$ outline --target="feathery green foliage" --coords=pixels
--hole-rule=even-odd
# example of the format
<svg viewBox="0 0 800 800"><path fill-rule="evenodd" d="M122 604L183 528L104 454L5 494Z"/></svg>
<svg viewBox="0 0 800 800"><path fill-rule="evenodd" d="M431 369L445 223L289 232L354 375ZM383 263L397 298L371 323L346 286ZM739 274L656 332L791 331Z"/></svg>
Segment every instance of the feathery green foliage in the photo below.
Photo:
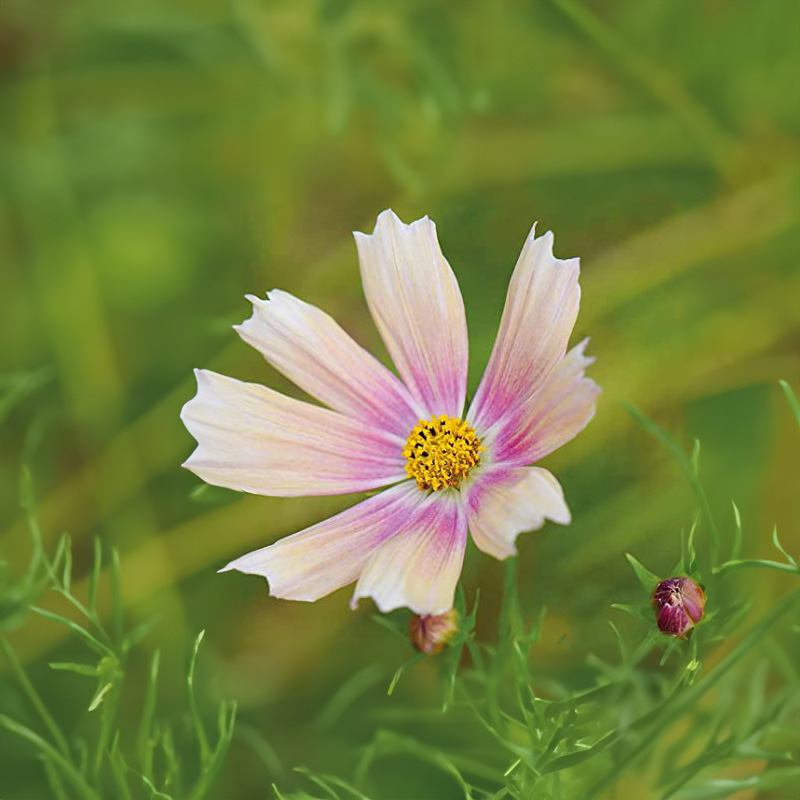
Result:
<svg viewBox="0 0 800 800"><path fill-rule="evenodd" d="M75 736L71 742L56 721L5 637L0 636L1 649L24 697L38 719L31 728L6 714L0 714L0 726L29 743L37 753L54 798L78 797L82 800L102 800L111 796L127 800L140 797L163 800L186 797L195 800L209 796L216 775L230 745L234 730L236 703L221 703L218 710L216 742L211 746L196 703L194 685L195 664L203 632L198 635L190 659L186 678L191 722L186 731L199 747L200 759L194 777L176 750L170 721L156 719L159 650L154 651L135 749L122 739L128 734L126 720L119 718L119 701L125 689L125 668L131 649L137 646L153 622L149 621L126 632L118 585L112 586L114 628L110 631L97 614L96 597L104 552L100 540L95 538L94 555L86 606L72 592L72 558L70 537L64 533L52 561L43 551L29 471L25 468L21 484L21 501L28 517L34 548L30 564L20 585L3 586L3 606L9 606L8 598L22 598L30 610L65 628L88 649L89 661L49 663L50 670L96 680L96 688L87 707L90 734ZM75 609L79 621L31 604L45 588L57 593ZM61 692L70 693L79 678L61 675L48 681ZM115 584L120 578L118 567L110 573ZM47 736L40 735L34 728L44 726ZM0 627L7 627L9 619L0 619ZM111 552L112 564L117 560L116 552Z"/></svg>

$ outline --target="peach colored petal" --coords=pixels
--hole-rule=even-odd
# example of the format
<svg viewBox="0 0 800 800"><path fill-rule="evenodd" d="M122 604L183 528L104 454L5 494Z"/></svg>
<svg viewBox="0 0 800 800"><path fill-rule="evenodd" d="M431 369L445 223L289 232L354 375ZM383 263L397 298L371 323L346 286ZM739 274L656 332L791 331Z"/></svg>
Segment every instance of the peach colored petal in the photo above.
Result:
<svg viewBox="0 0 800 800"><path fill-rule="evenodd" d="M560 260L553 255L553 236L549 232L536 239L535 224L524 245L510 282L499 330L488 365L467 416L477 430L486 431L519 405L525 404L564 356L569 338L578 313L580 298L578 259Z"/></svg>
<svg viewBox="0 0 800 800"><path fill-rule="evenodd" d="M410 481L390 488L322 522L234 560L221 571L234 569L245 573L262 575L268 580L271 595L279 598L312 602L356 580L367 562L379 546L391 536L417 509L423 497Z"/></svg>
<svg viewBox="0 0 800 800"><path fill-rule="evenodd" d="M499 559L504 559L516 554L515 540L520 533L541 528L547 518L562 525L569 524L572 518L565 502L562 489L555 477L547 470L535 467L508 467L500 465L481 472L465 490L465 503L470 534L480 550Z"/></svg>
<svg viewBox="0 0 800 800"><path fill-rule="evenodd" d="M266 299L248 296L253 305L253 315L236 329L245 341L260 351L268 362L305 391L331 408L405 437L420 416L421 409L415 407L408 391L394 374L351 338L327 313L283 291L273 289Z"/></svg>
<svg viewBox="0 0 800 800"><path fill-rule="evenodd" d="M595 359L584 356L588 340L584 340L570 351L564 359L548 376L528 400L509 413L499 424L491 437L493 457L496 461L522 465L534 463L568 442L584 429L594 415L600 388L595 382L585 376L585 370Z"/></svg>
<svg viewBox="0 0 800 800"><path fill-rule="evenodd" d="M196 370L198 389L196 396L183 407L180 417L199 445L184 465L208 483L242 491L275 496L301 496L351 493L382 487L405 479L402 439L335 412L288 397L260 385L245 383L205 370Z"/></svg>
<svg viewBox="0 0 800 800"><path fill-rule="evenodd" d="M466 542L466 518L458 492L443 491L426 495L419 493L423 500L418 509L401 523L402 529L378 547L365 565L357 584L352 601L353 608L361 597L372 597L380 610L384 613L399 607L407 607L417 614L441 614L453 607L455 589L461 570Z"/></svg>
<svg viewBox="0 0 800 800"><path fill-rule="evenodd" d="M444 414L461 417L465 400L468 352L467 330L463 302L456 278L440 250L434 223L426 217L406 225L390 210L379 215L373 234L355 233L365 294L371 313L399 373L417 403L423 407L425 416Z"/></svg>

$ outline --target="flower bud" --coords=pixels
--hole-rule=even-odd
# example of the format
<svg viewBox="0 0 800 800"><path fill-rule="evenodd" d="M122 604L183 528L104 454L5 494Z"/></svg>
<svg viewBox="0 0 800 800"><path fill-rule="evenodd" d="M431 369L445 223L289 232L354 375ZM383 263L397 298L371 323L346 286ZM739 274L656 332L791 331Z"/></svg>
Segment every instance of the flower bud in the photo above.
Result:
<svg viewBox="0 0 800 800"><path fill-rule="evenodd" d="M454 608L444 613L437 615L414 615L411 619L409 625L409 636L414 647L421 652L431 656L440 653L458 631L458 613Z"/></svg>
<svg viewBox="0 0 800 800"><path fill-rule="evenodd" d="M651 597L651 602L656 615L658 628L664 634L684 639L690 629L702 619L706 596L701 587L688 577L673 577L660 582L656 587Z"/></svg>

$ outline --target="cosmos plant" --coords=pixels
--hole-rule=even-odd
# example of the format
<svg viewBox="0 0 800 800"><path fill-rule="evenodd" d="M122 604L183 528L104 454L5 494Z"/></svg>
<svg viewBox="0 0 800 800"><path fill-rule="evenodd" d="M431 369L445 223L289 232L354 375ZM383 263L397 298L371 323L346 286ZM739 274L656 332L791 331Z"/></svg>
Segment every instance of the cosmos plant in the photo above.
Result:
<svg viewBox="0 0 800 800"><path fill-rule="evenodd" d="M263 386L242 382L205 370L196 370L198 394L183 407L182 420L199 445L184 465L208 483L268 496L311 496L384 490L323 522L234 560L223 569L265 576L274 597L311 602L356 581L352 605L369 596L383 612L404 606L421 615L441 614L451 609L469 532L480 550L500 560L514 555L517 534L542 527L547 519L565 526L572 520L560 484L548 470L532 465L576 436L592 418L600 388L583 373L592 360L585 355L586 341L566 350L580 304L579 259L559 260L553 254L553 234L529 234L513 272L495 345L474 398L466 410L468 339L464 305L455 275L441 252L434 223L426 217L406 225L391 211L382 212L371 235L355 234L367 305L396 368L398 377L358 344L329 315L286 292L274 289L265 299L249 296L254 314L236 329L269 363L325 407L290 398Z"/></svg>

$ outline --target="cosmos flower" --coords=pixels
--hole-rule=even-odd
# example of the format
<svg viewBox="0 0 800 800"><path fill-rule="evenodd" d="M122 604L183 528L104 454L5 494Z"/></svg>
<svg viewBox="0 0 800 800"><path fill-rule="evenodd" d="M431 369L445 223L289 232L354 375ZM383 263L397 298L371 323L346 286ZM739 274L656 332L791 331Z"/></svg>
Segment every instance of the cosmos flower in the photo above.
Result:
<svg viewBox="0 0 800 800"><path fill-rule="evenodd" d="M658 629L663 633L678 638L685 638L689 631L702 619L706 597L702 588L690 578L681 576L667 579L660 582L653 591L651 601L656 616Z"/></svg>
<svg viewBox="0 0 800 800"><path fill-rule="evenodd" d="M413 615L409 622L409 635L412 644L418 651L427 655L435 655L443 651L458 632L459 616L455 609L451 609L440 615Z"/></svg>
<svg viewBox="0 0 800 800"><path fill-rule="evenodd" d="M196 370L198 394L183 407L181 418L199 445L184 465L208 483L257 494L288 497L382 491L324 521L235 560L223 568L266 577L273 597L311 602L355 581L353 608L361 597L371 597L382 612L405 606L420 615L439 615L451 609L469 533L479 549L500 560L514 555L517 534L542 527L546 519L565 525L572 520L559 483L549 471L532 465L577 435L592 418L600 388L583 373L592 360L585 355L586 340L567 352L567 344L579 310L579 259L555 259L552 234L528 236L512 276L497 338L476 395L465 412L468 342L464 305L455 276L439 247L434 223L426 217L406 226L391 210L380 213L373 234L355 233L366 302L400 377L363 349L329 315L282 290L269 291L266 299L250 296L254 314L235 330L274 367L325 407L205 370Z"/></svg>

